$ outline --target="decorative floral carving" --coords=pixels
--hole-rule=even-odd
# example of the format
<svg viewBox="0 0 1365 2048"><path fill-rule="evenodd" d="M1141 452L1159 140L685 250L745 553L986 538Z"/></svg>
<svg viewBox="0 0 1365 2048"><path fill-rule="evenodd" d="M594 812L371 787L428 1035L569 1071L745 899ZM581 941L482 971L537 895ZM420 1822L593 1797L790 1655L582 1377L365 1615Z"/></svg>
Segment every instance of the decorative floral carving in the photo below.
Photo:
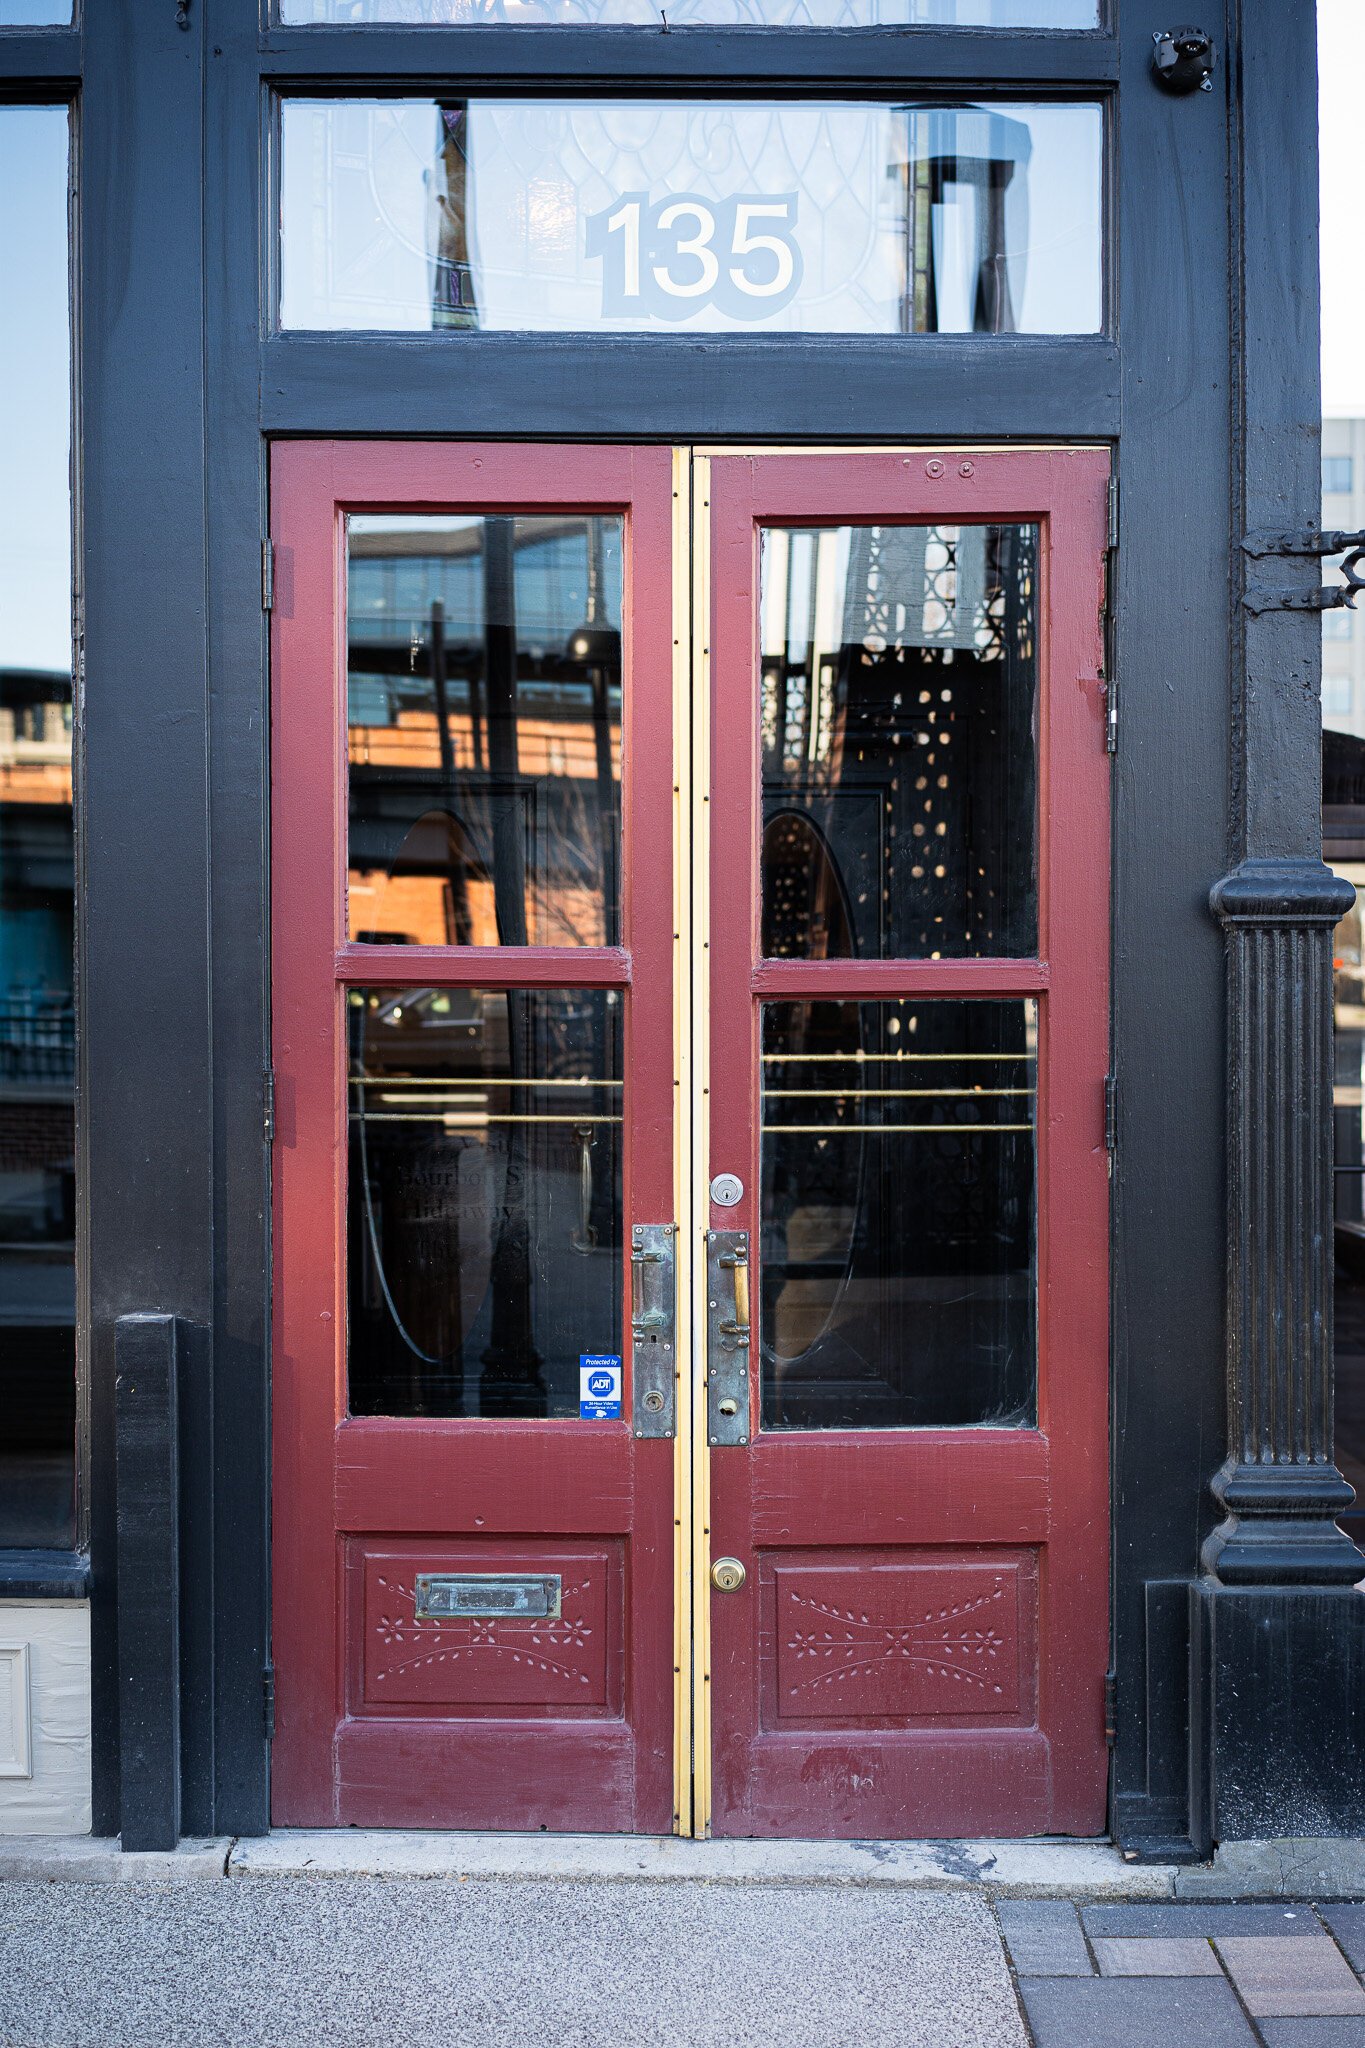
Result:
<svg viewBox="0 0 1365 2048"><path fill-rule="evenodd" d="M1002 1697L1004 1689L997 1676L1002 1655L1012 1649L1012 1642L995 1624L970 1621L1007 1597L1005 1578L996 1576L989 1591L953 1604L932 1607L908 1620L890 1620L859 1610L843 1608L792 1589L786 1594L791 1607L812 1618L808 1626L793 1628L784 1645L787 1654L802 1665L815 1665L788 1687L789 1696L835 1690L892 1662L912 1663L929 1679L966 1687L971 1692Z"/></svg>
<svg viewBox="0 0 1365 2048"><path fill-rule="evenodd" d="M419 1619L415 1612L415 1587L377 1575L374 1584L385 1597L385 1606L373 1624L372 1638L390 1654L388 1661L370 1672L375 1684L421 1668L447 1665L461 1660L504 1659L576 1686L589 1687L593 1681L573 1652L587 1652L593 1630L581 1616L571 1612L549 1621L514 1618ZM587 1581L564 1587L564 1605L589 1593Z"/></svg>

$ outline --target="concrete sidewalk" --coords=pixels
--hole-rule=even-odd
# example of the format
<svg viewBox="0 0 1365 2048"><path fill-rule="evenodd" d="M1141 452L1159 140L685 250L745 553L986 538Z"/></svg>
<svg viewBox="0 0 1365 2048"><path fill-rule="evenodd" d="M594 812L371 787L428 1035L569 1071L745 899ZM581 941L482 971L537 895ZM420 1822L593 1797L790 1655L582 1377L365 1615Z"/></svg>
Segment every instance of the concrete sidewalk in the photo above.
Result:
<svg viewBox="0 0 1365 2048"><path fill-rule="evenodd" d="M171 1857L119 1858L114 1844L6 1842L0 1857L0 2043L5 2048L343 2048L654 2048L1122 2048L1365 2048L1365 1908L1340 1900L1363 1869L1360 1843L1234 1845L1203 1869L1129 1865L1106 1844L675 1843L628 1839L336 1833L188 1845ZM1317 1879L1319 1905L1284 1896L1295 1874Z"/></svg>
<svg viewBox="0 0 1365 2048"><path fill-rule="evenodd" d="M13 1882L0 1886L0 2042L18 2048L380 2048L772 2048L1025 2048L1027 2039L991 1906L984 1897L889 1889L710 1884L272 1878L249 1883L79 1885Z"/></svg>

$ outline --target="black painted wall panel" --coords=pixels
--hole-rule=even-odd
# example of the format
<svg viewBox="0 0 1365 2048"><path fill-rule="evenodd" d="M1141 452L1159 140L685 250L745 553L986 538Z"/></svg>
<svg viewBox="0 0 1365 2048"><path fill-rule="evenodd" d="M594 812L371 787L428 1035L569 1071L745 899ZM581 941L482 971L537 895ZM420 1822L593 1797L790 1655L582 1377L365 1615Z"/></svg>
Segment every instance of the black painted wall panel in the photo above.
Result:
<svg viewBox="0 0 1365 2048"><path fill-rule="evenodd" d="M1156 0L1124 0L1121 31L1119 264L1122 350L1122 541L1118 559L1116 641L1121 736L1115 765L1114 1038L1120 1127L1114 1189L1114 1613L1119 1725L1114 1788L1126 1833L1165 1827L1170 1800L1184 1806L1183 1772L1169 1777L1170 1744L1154 1746L1149 1783L1146 1581L1191 1575L1213 1513L1206 1482L1223 1454L1224 1157L1223 945L1206 903L1227 854L1224 794L1229 771L1228 550L1229 525L1226 60L1212 93L1171 100L1150 80L1152 33L1171 24Z"/></svg>
<svg viewBox="0 0 1365 2048"><path fill-rule="evenodd" d="M116 1660L113 1324L124 1313L163 1309L209 1331L213 1313L211 1196L213 1065L208 974L205 483L203 469L202 149L200 35L176 30L174 9L132 0L101 0L86 11L82 152L81 412L83 416L85 613L82 968L84 1196L89 1206L90 1402L96 1832L116 1827ZM187 1570L182 1590L184 1825L201 1829L212 1811L213 1557L212 1348L205 1336L182 1358L182 1515Z"/></svg>

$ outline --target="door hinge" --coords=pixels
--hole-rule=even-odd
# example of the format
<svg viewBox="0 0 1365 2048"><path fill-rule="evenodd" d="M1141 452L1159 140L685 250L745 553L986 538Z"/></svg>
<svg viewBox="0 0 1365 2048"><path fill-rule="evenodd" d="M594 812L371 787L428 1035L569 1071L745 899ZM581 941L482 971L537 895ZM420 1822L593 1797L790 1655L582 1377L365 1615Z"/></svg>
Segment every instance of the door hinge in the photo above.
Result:
<svg viewBox="0 0 1365 2048"><path fill-rule="evenodd" d="M276 1080L274 1068L265 1069L263 1079L263 1127L265 1144L269 1145L274 1143L276 1124Z"/></svg>
<svg viewBox="0 0 1365 2048"><path fill-rule="evenodd" d="M1104 1079L1104 1140L1106 1151L1112 1156L1117 1148L1117 1083L1115 1073L1110 1073Z"/></svg>
<svg viewBox="0 0 1365 2048"><path fill-rule="evenodd" d="M263 1720L265 1737L268 1742L274 1740L276 1729L276 1700L275 1671L272 1663L266 1663L262 1673L262 1692Z"/></svg>
<svg viewBox="0 0 1365 2048"><path fill-rule="evenodd" d="M272 542L267 539L262 542L262 608L267 614L273 610L274 596L274 570L275 550Z"/></svg>
<svg viewBox="0 0 1365 2048"><path fill-rule="evenodd" d="M1107 547L1112 552L1118 548L1120 535L1120 483L1117 473L1111 473L1107 487Z"/></svg>
<svg viewBox="0 0 1365 2048"><path fill-rule="evenodd" d="M1107 1747L1114 1748L1117 1737L1117 1673L1112 1669L1106 1672L1104 1682L1104 1706L1105 1736Z"/></svg>
<svg viewBox="0 0 1365 2048"><path fill-rule="evenodd" d="M1244 592L1242 605L1254 615L1274 610L1324 611L1353 607L1356 593L1365 589L1365 530L1353 531L1306 529L1286 532L1261 532L1249 534L1242 542L1243 553L1256 560L1270 557L1322 559L1341 554L1341 584L1289 591L1252 582Z"/></svg>
<svg viewBox="0 0 1365 2048"><path fill-rule="evenodd" d="M1116 681L1112 674L1105 678L1105 750L1107 755L1113 756L1117 755L1118 724L1118 697Z"/></svg>

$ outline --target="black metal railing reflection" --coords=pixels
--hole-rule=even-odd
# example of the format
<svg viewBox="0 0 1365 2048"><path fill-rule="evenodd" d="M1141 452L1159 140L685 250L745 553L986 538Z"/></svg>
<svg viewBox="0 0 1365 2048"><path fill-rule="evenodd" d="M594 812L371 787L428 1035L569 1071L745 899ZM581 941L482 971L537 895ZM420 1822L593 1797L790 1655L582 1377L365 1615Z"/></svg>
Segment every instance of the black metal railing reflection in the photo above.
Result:
<svg viewBox="0 0 1365 2048"><path fill-rule="evenodd" d="M75 1021L73 1004L33 1006L8 1003L0 1005L0 1081L73 1085L75 1068Z"/></svg>

